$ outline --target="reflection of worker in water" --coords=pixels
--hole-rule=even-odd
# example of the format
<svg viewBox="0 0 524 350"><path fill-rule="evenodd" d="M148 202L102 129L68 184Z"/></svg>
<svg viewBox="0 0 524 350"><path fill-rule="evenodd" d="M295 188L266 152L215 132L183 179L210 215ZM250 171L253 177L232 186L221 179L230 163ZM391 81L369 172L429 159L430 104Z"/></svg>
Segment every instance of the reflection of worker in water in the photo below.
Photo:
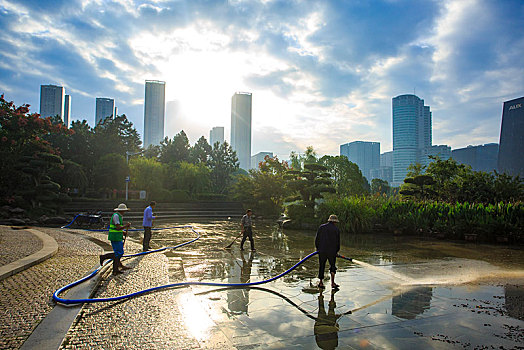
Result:
<svg viewBox="0 0 524 350"><path fill-rule="evenodd" d="M336 291L332 289L328 312L326 315L324 304L324 298L321 291L318 298L319 304L318 316L314 325L314 332L317 345L322 349L335 349L338 345L338 335L339 327L337 321L342 315L335 313L336 304L334 298Z"/></svg>
<svg viewBox="0 0 524 350"><path fill-rule="evenodd" d="M233 312L240 313L247 313L248 309L249 299L249 288L239 288L237 289L231 289L228 293L228 305L229 309ZM250 252L248 260L246 260L244 254L241 254L242 260L242 265L240 271L240 283L246 283L250 282L250 278L252 266L253 256Z"/></svg>

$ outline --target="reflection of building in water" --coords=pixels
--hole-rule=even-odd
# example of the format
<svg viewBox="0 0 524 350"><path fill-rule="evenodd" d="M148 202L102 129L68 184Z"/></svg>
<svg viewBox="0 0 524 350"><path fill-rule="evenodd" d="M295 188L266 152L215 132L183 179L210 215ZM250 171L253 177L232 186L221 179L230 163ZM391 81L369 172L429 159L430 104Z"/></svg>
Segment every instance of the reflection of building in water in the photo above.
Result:
<svg viewBox="0 0 524 350"><path fill-rule="evenodd" d="M227 299L228 307L231 312L239 314L248 312L249 296L249 289L245 288L239 288L237 289L232 289L227 291ZM250 253L248 260L246 260L243 253L241 254L242 260L242 266L240 266L235 258L230 268L230 277L228 278L228 282L233 283L248 283L250 279L253 257L253 253ZM240 275L240 282L238 279L237 275Z"/></svg>
<svg viewBox="0 0 524 350"><path fill-rule="evenodd" d="M524 291L521 286L513 285L505 285L504 289L505 291L505 308L507 312L510 317L524 321Z"/></svg>
<svg viewBox="0 0 524 350"><path fill-rule="evenodd" d="M324 303L324 299L321 292L318 298L319 305L318 314L314 326L315 339L318 346L322 349L335 349L338 345L338 335L339 327L337 320L343 315L335 313L336 304L334 298L334 292L331 293L331 298L328 305L329 305L328 313L326 314Z"/></svg>
<svg viewBox="0 0 524 350"><path fill-rule="evenodd" d="M430 302L432 298L432 287L418 287L405 292L392 298L392 314L403 319L414 319L419 314L421 314L430 307Z"/></svg>

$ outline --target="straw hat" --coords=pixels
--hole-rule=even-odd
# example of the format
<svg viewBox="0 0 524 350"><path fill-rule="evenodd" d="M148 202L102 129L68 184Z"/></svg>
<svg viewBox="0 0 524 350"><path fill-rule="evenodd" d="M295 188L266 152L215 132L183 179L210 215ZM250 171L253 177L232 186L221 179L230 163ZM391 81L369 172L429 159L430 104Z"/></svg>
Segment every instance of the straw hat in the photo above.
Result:
<svg viewBox="0 0 524 350"><path fill-rule="evenodd" d="M328 221L329 222L339 222L338 217L335 215L330 215Z"/></svg>
<svg viewBox="0 0 524 350"><path fill-rule="evenodd" d="M127 211L129 210L126 205L127 204L122 203L120 204L119 204L117 208L114 209L114 211Z"/></svg>

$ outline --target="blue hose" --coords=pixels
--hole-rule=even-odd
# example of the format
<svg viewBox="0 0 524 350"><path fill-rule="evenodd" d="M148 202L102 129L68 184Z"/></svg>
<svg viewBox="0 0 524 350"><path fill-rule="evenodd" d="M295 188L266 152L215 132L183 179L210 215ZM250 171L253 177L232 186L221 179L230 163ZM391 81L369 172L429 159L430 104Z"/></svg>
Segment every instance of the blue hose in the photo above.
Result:
<svg viewBox="0 0 524 350"><path fill-rule="evenodd" d="M104 298L72 299L68 299L60 298L59 295L69 289L95 276L100 270L102 266L96 269L88 275L80 279L57 290L53 294L53 298L57 303L67 304L90 303L116 301L130 298L155 291L168 288L195 285L205 286L228 287L247 287L260 285L271 282L288 274L309 259L319 253L315 251L301 260L289 269L280 274L269 279L256 282L244 283L226 283L204 282L183 282L168 284L143 290L133 293L116 297ZM138 253L136 254L126 255L123 257L131 257L149 254L163 251L169 249L175 249L189 244L196 241L200 238L200 234L194 230L192 226L188 225L186 226L176 226L171 228L190 228L193 232L197 234L196 238L173 247L167 247L155 250Z"/></svg>

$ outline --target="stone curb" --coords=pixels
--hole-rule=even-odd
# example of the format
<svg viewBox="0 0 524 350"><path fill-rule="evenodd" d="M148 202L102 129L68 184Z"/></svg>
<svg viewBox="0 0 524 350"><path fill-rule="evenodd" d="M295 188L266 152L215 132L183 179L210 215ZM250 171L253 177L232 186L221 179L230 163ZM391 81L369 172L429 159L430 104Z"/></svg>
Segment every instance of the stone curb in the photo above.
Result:
<svg viewBox="0 0 524 350"><path fill-rule="evenodd" d="M55 239L48 235L42 232L35 229L25 229L30 232L39 238L43 243L43 248L39 251L35 253L8 264L0 267L0 281L15 274L39 263L53 256L57 253L58 249L58 245Z"/></svg>

